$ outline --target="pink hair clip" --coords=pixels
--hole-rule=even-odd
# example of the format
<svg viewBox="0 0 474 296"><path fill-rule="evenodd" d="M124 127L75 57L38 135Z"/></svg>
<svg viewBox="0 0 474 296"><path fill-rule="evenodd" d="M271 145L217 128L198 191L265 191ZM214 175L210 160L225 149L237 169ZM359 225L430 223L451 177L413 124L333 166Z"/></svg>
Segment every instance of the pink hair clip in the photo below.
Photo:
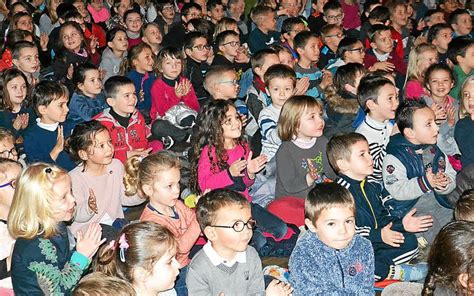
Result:
<svg viewBox="0 0 474 296"><path fill-rule="evenodd" d="M125 262L125 249L126 251L129 247L129 245L126 239L125 234L122 234L120 237L119 241L120 255L120 260L123 262Z"/></svg>

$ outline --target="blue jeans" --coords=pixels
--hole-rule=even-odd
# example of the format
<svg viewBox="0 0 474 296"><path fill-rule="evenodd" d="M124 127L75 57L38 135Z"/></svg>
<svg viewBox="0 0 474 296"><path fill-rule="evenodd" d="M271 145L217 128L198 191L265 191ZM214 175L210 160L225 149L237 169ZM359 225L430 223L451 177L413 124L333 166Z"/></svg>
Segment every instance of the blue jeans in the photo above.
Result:
<svg viewBox="0 0 474 296"><path fill-rule="evenodd" d="M251 210L252 216L257 222L257 226L254 232L252 239L252 245L258 250L262 248L267 242L267 238L263 234L262 232L266 232L272 234L274 237L279 238L285 236L288 230L288 227L286 223L278 217L271 213L266 209L259 205L251 202Z"/></svg>
<svg viewBox="0 0 474 296"><path fill-rule="evenodd" d="M177 279L175 283L175 290L178 296L186 296L188 295L188 291L186 285L186 278L188 270L188 266L184 266L186 267L181 268Z"/></svg>

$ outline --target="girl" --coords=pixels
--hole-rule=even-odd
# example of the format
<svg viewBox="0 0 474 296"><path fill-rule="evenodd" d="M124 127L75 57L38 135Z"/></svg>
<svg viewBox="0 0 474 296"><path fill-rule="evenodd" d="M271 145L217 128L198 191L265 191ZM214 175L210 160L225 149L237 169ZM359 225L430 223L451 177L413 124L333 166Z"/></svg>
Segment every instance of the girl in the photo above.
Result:
<svg viewBox="0 0 474 296"><path fill-rule="evenodd" d="M133 157L128 160L126 169L127 173L124 179L128 194L132 195L138 192L149 199L149 201L140 217L140 221L152 221L169 229L175 237L177 242L177 255L176 259L182 267L178 281L176 284L176 289L179 295L185 295L185 281L187 270L186 266L190 263L189 255L201 232L194 210L189 209L179 198L180 192L180 162L178 157L166 150L162 150L155 154L150 155L140 161L139 157Z"/></svg>
<svg viewBox="0 0 474 296"><path fill-rule="evenodd" d="M124 16L125 12L131 9L132 9L132 1L130 0L115 0L113 1L112 12L112 18L110 18L107 22L107 27L109 30L115 28L120 28L125 29L126 27L124 20Z"/></svg>
<svg viewBox="0 0 474 296"><path fill-rule="evenodd" d="M115 28L108 31L106 38L107 46L102 54L101 60L100 67L105 73L103 79L105 81L112 76L119 75L120 69L120 65L123 59L127 58L128 41L127 36L125 30L119 28Z"/></svg>
<svg viewBox="0 0 474 296"><path fill-rule="evenodd" d="M67 117L69 121L73 122L76 124L86 121L88 121L108 107L103 94L102 96L102 82L98 68L88 63L77 66L74 71L72 81L76 90L73 94L69 104L69 108L70 110Z"/></svg>
<svg viewBox="0 0 474 296"><path fill-rule="evenodd" d="M423 289L423 295L472 295L474 292L474 262L473 258L474 248L473 244L474 238L474 223L466 221L456 221L447 225L440 231L432 245L428 258L429 269Z"/></svg>
<svg viewBox="0 0 474 296"><path fill-rule="evenodd" d="M27 127L35 123L36 116L31 108L27 107L26 97L28 93L28 85L26 77L20 70L14 69L4 70L0 75L0 126L4 127L13 132L16 138L23 135Z"/></svg>
<svg viewBox="0 0 474 296"><path fill-rule="evenodd" d="M149 23L142 27L142 33L143 37L142 40L150 46L154 55L157 56L160 50L162 41L162 34L159 27L156 23Z"/></svg>
<svg viewBox="0 0 474 296"><path fill-rule="evenodd" d="M12 133L8 130L2 127L0 127L0 158L3 159L10 159L16 161L18 161L18 153L15 146L15 138Z"/></svg>
<svg viewBox="0 0 474 296"><path fill-rule="evenodd" d="M39 24L41 33L45 33L49 35L53 29L59 26L58 20L58 16L56 10L59 5L64 1L61 0L48 0L47 3L45 11L44 11L39 20Z"/></svg>
<svg viewBox="0 0 474 296"><path fill-rule="evenodd" d="M91 15L94 23L105 23L110 17L110 13L108 9L104 6L103 0L88 0L89 4L87 5L87 9Z"/></svg>
<svg viewBox="0 0 474 296"><path fill-rule="evenodd" d="M124 168L121 162L117 159L113 159L114 150L108 130L97 121L90 121L84 123L78 124L75 128L69 142L70 153L74 160L78 161L80 164L70 172L72 183L72 187L76 198L77 210L74 221L70 227L71 231L76 235L88 225L92 223L100 223L104 225L109 225L104 228L110 232L105 234L109 239L114 237L115 231L120 230L125 223L124 214L122 209L122 205L131 206L142 203L144 200L135 195L129 197L125 196L125 188L123 182L124 172Z"/></svg>
<svg viewBox="0 0 474 296"><path fill-rule="evenodd" d="M462 99L460 109L460 120L456 123L454 135L456 141L458 145L459 149L461 153L461 162L463 167L466 167L470 164L474 163L474 137L472 137L472 132L474 129L474 76L470 75L464 82L461 89L461 97Z"/></svg>
<svg viewBox="0 0 474 296"><path fill-rule="evenodd" d="M184 59L182 51L172 48L165 48L159 52L157 59L157 68L162 76L154 82L151 91L151 96L152 100L150 114L151 119L153 123L152 128L152 133L154 138L159 140L163 138L171 139L171 143L186 141L190 137L197 113L200 107L195 93L190 81L182 75Z"/></svg>
<svg viewBox="0 0 474 296"><path fill-rule="evenodd" d="M75 251L71 251L65 222L69 222L74 216L75 204L71 189L71 179L66 171L52 164L37 163L28 167L19 177L8 219L8 229L13 238L16 239L12 257L12 279L14 292L18 295L47 295L70 294L89 264L97 249L105 240L101 240L101 227L96 224L91 225L85 233L78 232Z"/></svg>
<svg viewBox="0 0 474 296"><path fill-rule="evenodd" d="M209 103L201 113L197 123L198 128L193 149L194 153L192 159L191 172L189 184L192 192L199 193L212 189L226 188L238 191L251 201L252 199L247 189L254 183L255 175L264 168L268 158L264 154L252 159L252 152L242 133L242 125L241 118L236 109L230 101L217 100ZM257 222L259 228L254 233L252 241L253 246L263 255L266 237L274 237L277 241L289 238L294 232L282 221L257 204L251 203L252 216ZM292 250L292 245L287 248ZM289 250L284 250L280 255Z"/></svg>
<svg viewBox="0 0 474 296"><path fill-rule="evenodd" d="M410 52L409 57L405 86L404 88L405 90L404 94L406 99L411 100L418 100L425 92L423 88L424 74L430 65L434 64L438 62L438 54L435 46L431 44L423 43L418 45Z"/></svg>
<svg viewBox="0 0 474 296"><path fill-rule="evenodd" d="M438 139L437 144L444 153L447 154L452 165L459 171L461 167L461 162L453 157L460 153L454 138L455 125L458 120L458 115L459 105L457 101L448 94L454 85L454 75L451 69L445 64L432 64L427 70L425 74L425 88L429 93L429 95L422 96L426 103L432 108L435 113L436 118L436 122L439 127Z"/></svg>
<svg viewBox="0 0 474 296"><path fill-rule="evenodd" d="M137 295L149 296L164 295L166 290L171 292L179 272L179 264L175 257L177 253L177 243L171 232L165 227L153 222L141 222L127 225L121 232L118 238L101 251L97 263L96 269L109 275L116 276L124 280L132 285Z"/></svg>
<svg viewBox="0 0 474 296"><path fill-rule="evenodd" d="M134 10L128 10L124 15L124 21L126 26L126 30L128 38L128 48L129 50L142 42L141 32L143 23L142 16L140 13Z"/></svg>
<svg viewBox="0 0 474 296"><path fill-rule="evenodd" d="M59 49L57 54L53 63L53 68L56 79L65 83L70 91L73 92L73 86L71 82L72 76L74 71L74 67L87 62L90 62L95 65L98 65L100 60L100 54L96 51L97 43L97 39L93 39L89 44L86 44L82 29L76 22L69 21L62 25L59 31Z"/></svg>
<svg viewBox="0 0 474 296"><path fill-rule="evenodd" d="M137 104L136 108L140 111L145 118L147 124L151 122L150 116L151 102L152 101L151 94L151 88L157 76L152 72L154 64L154 56L151 47L145 43L141 43L133 48L128 52L127 60L121 64L121 74L124 75L132 80L134 84L137 97Z"/></svg>

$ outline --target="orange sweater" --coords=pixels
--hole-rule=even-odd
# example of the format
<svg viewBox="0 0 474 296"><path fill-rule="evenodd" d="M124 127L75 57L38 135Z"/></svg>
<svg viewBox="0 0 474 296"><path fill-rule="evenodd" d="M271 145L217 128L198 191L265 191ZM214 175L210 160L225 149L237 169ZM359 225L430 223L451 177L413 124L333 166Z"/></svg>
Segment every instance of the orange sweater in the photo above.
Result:
<svg viewBox="0 0 474 296"><path fill-rule="evenodd" d="M148 204L145 208L140 218L140 221L152 221L168 228L174 235L177 241L177 254L176 256L177 260L181 265L183 267L189 264L190 260L188 257L190 251L196 242L201 232L199 225L196 219L195 212L186 206L182 201L178 200L174 208L175 212L178 214L179 218L173 218L159 213L155 210Z"/></svg>

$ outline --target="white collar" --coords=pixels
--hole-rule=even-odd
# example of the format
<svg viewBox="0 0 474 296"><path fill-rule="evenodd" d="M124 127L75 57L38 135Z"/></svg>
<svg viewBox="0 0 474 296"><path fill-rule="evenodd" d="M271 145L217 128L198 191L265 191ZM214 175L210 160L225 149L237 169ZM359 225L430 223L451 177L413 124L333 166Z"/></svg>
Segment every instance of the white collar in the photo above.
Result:
<svg viewBox="0 0 474 296"><path fill-rule="evenodd" d="M368 125L376 129L384 129L388 126L387 125L388 120L384 121L386 122L381 122L376 120L372 118L368 115L367 115L365 120Z"/></svg>
<svg viewBox="0 0 474 296"><path fill-rule="evenodd" d="M313 147L316 142L317 138L315 137L309 140L303 140L297 138L291 141L297 146L302 149L308 149L312 147Z"/></svg>
<svg viewBox="0 0 474 296"><path fill-rule="evenodd" d="M246 252L238 252L234 258L230 261L221 257L215 250L212 246L211 242L209 241L204 245L203 250L204 252L214 266L219 266L217 265L223 264L229 267L231 267L237 262L242 263L246 263Z"/></svg>
<svg viewBox="0 0 474 296"><path fill-rule="evenodd" d="M378 61L382 61L383 62L388 60L390 55L390 53L382 54L377 53L376 50L373 50L374 55L376 56Z"/></svg>
<svg viewBox="0 0 474 296"><path fill-rule="evenodd" d="M37 118L36 121L38 126L41 128L52 132L56 130L59 124L59 122L51 124L48 124L42 123L40 118Z"/></svg>

